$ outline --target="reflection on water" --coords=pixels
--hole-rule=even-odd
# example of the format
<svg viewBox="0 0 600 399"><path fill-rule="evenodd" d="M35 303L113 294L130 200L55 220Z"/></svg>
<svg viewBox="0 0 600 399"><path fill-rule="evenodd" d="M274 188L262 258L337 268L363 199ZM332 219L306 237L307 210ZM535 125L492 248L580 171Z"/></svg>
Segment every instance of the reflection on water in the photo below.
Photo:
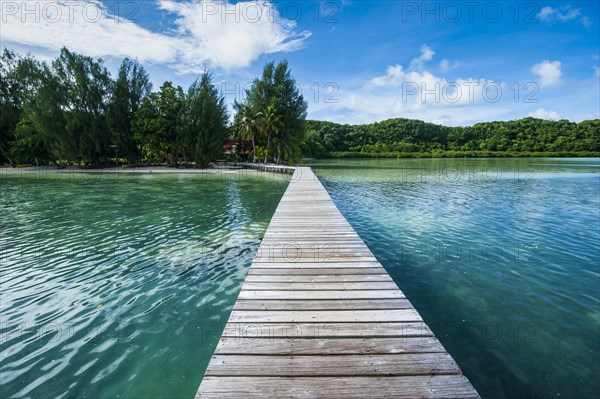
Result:
<svg viewBox="0 0 600 399"><path fill-rule="evenodd" d="M4 173L0 178L0 397L69 398L145 397L158 398L192 397L199 384L261 238L290 177L280 175L122 175Z"/></svg>
<svg viewBox="0 0 600 399"><path fill-rule="evenodd" d="M369 160L313 161L313 166L337 205L423 316L484 398L525 398L546 397L597 398L600 388L600 159Z"/></svg>

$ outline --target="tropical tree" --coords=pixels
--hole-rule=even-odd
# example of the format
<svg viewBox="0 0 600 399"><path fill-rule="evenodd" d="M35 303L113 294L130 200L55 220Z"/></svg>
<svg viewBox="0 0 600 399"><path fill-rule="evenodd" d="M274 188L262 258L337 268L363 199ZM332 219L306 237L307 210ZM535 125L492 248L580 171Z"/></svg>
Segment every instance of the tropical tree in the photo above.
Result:
<svg viewBox="0 0 600 399"><path fill-rule="evenodd" d="M243 104L241 108L241 118L239 123L238 132L241 140L251 140L252 144L253 162L256 163L256 154L255 137L260 130L260 118L264 115L260 112L256 113L249 104Z"/></svg>
<svg viewBox="0 0 600 399"><path fill-rule="evenodd" d="M191 85L188 91L178 125L179 132L178 136L181 149L189 153L190 157L198 166L205 168L223 153L223 144L227 138L228 132L227 128L228 116L224 98L213 83L210 73L206 72Z"/></svg>
<svg viewBox="0 0 600 399"><path fill-rule="evenodd" d="M276 135L280 133L284 127L280 116L277 112L276 104L271 104L265 108L261 121L261 129L263 134L267 139L267 144L266 146L267 154L265 154L264 162L267 163L267 161L270 145L270 140L272 135Z"/></svg>
<svg viewBox="0 0 600 399"><path fill-rule="evenodd" d="M307 104L300 92L285 60L276 65L272 62L265 64L261 77L254 80L252 84L246 91L246 103L233 103L236 111L236 124L242 119L243 108L246 104L255 110L262 110L263 114L262 118L265 119L265 111L269 106L273 105L275 109L274 114L277 114L280 124L277 137L277 146L280 147L277 151L281 156L278 161L294 161L300 157L300 145L304 139L305 129L305 120L307 113ZM257 140L259 145L265 146L269 149L273 131Z"/></svg>

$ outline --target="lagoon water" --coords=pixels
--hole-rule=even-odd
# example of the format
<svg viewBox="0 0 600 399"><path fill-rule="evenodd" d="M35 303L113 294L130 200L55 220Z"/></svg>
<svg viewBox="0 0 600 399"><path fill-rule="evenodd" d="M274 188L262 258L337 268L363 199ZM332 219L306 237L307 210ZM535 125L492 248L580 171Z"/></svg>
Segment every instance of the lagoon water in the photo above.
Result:
<svg viewBox="0 0 600 399"><path fill-rule="evenodd" d="M284 176L164 174L160 175L2 174L0 182L0 397L65 398L180 398L193 397L265 230L290 177ZM351 160L314 162L316 172L344 214L424 318L484 398L597 398L600 391L600 159L494 159L490 160Z"/></svg>
<svg viewBox="0 0 600 399"><path fill-rule="evenodd" d="M269 221L289 181L289 176L273 175L256 176L191 174L98 175L90 174L26 174L7 171L0 178L0 397L63 398L188 398L193 397Z"/></svg>
<svg viewBox="0 0 600 399"><path fill-rule="evenodd" d="M313 162L313 167L341 211L391 275L460 366L483 398L598 398L600 390L600 159L390 160L346 160Z"/></svg>

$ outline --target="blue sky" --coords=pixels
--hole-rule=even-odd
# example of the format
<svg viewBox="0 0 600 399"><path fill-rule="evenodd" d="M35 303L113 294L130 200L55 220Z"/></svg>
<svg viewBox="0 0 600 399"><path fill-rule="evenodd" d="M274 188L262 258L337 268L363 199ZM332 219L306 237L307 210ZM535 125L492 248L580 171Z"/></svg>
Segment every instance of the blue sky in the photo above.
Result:
<svg viewBox="0 0 600 399"><path fill-rule="evenodd" d="M102 58L113 73L124 57L136 58L148 69L156 90L167 79L186 88L207 67L230 102L242 98L243 89L268 61L286 59L309 105L309 118L346 123L372 122L394 117L414 118L447 125L469 125L481 121L517 119L528 116L579 121L600 118L600 3L596 1L551 1L529 2L495 1L368 1L350 0L324 1L247 1L167 0L121 1L43 0L26 2L3 0L0 4L0 46L34 54L43 59L52 59L63 45L80 53Z"/></svg>

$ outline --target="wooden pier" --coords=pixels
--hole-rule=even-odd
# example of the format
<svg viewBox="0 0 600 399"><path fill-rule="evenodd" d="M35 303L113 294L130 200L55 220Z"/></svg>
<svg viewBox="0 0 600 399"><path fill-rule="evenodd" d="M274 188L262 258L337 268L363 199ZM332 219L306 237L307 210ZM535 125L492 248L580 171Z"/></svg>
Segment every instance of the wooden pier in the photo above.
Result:
<svg viewBox="0 0 600 399"><path fill-rule="evenodd" d="M195 398L479 398L478 394L461 372L457 365L361 239L341 214L310 168L297 168L287 189L273 217Z"/></svg>

